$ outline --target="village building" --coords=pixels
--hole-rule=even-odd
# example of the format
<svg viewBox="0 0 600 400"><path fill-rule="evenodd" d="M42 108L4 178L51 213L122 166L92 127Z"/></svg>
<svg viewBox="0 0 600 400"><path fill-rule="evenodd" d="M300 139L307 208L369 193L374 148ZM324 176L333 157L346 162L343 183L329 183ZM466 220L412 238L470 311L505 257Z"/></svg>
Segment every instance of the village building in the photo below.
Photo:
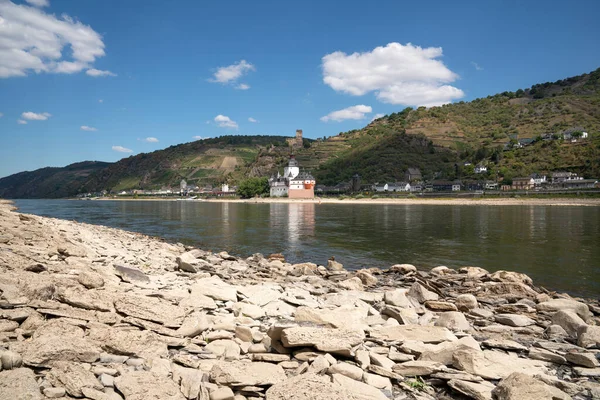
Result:
<svg viewBox="0 0 600 400"><path fill-rule="evenodd" d="M301 172L297 161L294 155L290 155L289 165L284 168L283 176L278 172L269 179L270 191L270 197L280 197L299 198L309 199L314 198L314 190L316 182L314 177L310 173L303 171Z"/></svg>
<svg viewBox="0 0 600 400"><path fill-rule="evenodd" d="M529 190L533 188L534 186L534 179L530 177L516 177L518 178L513 178L512 185L512 189L517 190Z"/></svg>
<svg viewBox="0 0 600 400"><path fill-rule="evenodd" d="M408 168L406 172L405 173L405 180L410 183L417 181L422 181L422 176L421 172L419 168Z"/></svg>

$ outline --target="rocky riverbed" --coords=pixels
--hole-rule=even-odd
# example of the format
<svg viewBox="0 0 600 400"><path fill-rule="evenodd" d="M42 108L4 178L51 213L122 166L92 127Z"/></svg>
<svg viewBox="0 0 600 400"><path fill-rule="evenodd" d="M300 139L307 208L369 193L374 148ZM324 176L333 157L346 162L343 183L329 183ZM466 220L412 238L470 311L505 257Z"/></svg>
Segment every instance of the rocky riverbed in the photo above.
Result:
<svg viewBox="0 0 600 400"><path fill-rule="evenodd" d="M463 267L457 271L441 266L425 272L407 264L349 272L333 259L325 265L286 263L283 256L255 254L243 260L225 253L194 249L134 233L80 223L20 214L9 202L0 203L0 399L33 400L49 398L107 400L238 400L260 398L271 400L296 399L581 399L600 398L600 325L598 302L576 299L535 286L527 275L504 271L492 273L476 267Z"/></svg>

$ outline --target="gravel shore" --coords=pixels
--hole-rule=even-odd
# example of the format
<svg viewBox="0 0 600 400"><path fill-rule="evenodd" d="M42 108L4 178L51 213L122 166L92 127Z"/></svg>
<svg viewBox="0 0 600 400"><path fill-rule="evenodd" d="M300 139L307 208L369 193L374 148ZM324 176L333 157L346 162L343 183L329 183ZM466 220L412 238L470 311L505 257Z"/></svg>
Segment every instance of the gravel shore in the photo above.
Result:
<svg viewBox="0 0 600 400"><path fill-rule="evenodd" d="M597 300L579 299L539 288L524 274L507 271L490 272L474 266L454 270L441 266L426 272L408 264L396 264L387 269L373 268L350 272L333 259L325 265L287 263L282 255L254 255L242 259L223 252L213 253L122 230L19 213L10 202L0 200L0 399L35 400L46 398L108 400L238 400L263 398L268 400L349 399L600 399L600 307Z"/></svg>

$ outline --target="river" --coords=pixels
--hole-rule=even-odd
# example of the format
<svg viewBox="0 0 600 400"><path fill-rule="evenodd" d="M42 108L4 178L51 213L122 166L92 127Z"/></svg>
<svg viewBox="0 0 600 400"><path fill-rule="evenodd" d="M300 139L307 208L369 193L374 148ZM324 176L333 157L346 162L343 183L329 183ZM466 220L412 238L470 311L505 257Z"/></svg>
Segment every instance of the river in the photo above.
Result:
<svg viewBox="0 0 600 400"><path fill-rule="evenodd" d="M211 202L148 201L15 200L21 212L109 226L134 231L215 251L225 250L233 254L245 257L257 252L265 254L282 253L289 262L313 262L324 265L332 255L348 269L368 267L386 268L396 263L411 263L422 269L443 265L453 268L464 266L479 266L491 271L502 269L523 272L532 277L536 285L587 297L600 297L600 207L520 205L508 206L464 205L315 204L309 203L268 203L264 204Z"/></svg>

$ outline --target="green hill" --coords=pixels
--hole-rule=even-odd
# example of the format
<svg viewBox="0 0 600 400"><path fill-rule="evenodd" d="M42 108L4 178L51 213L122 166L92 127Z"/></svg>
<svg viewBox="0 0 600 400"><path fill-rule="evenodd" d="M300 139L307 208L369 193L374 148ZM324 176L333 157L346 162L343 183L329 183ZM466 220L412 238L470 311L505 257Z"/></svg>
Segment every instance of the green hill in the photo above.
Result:
<svg viewBox="0 0 600 400"><path fill-rule="evenodd" d="M33 171L28 171L22 172L0 179L0 197L9 198L58 198L71 196L79 192L83 184L88 181L91 175L96 172L104 169L111 165L110 163L91 161L87 161L69 165L62 168L47 167Z"/></svg>
<svg viewBox="0 0 600 400"><path fill-rule="evenodd" d="M357 172L364 183L403 180L405 170L410 167L419 167L425 178L470 179L510 178L535 172L544 173L560 170L576 172L586 177L600 177L600 68L591 73L473 100L429 108L408 108L373 121L364 128L343 133L324 139L304 141L304 147L294 150L301 167L313 172L319 183L330 185L349 180ZM156 189L166 186L176 187L182 179L199 186L228 182L234 184L249 176L267 176L286 165L290 150L284 136L224 136L172 146L166 149L125 158L115 163L83 162L63 168L45 168L31 172L24 172L0 179L0 197L68 197L82 192L115 191L130 189ZM590 136L573 143L568 140L541 140L542 135L558 137L566 130L585 130ZM471 166L463 167L466 162L473 164L482 163L488 165L488 173L475 175ZM523 139L535 139L534 143L522 148L505 149L505 144L514 144Z"/></svg>

